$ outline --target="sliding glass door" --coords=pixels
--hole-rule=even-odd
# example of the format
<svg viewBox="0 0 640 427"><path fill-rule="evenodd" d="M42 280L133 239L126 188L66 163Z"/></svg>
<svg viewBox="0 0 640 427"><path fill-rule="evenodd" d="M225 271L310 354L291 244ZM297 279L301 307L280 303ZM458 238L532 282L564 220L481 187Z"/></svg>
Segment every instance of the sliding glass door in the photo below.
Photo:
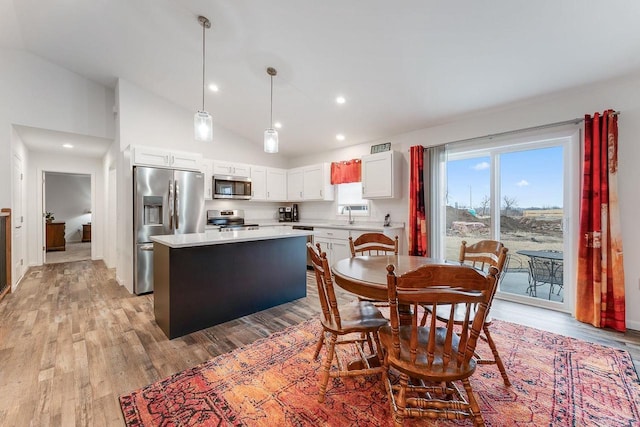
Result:
<svg viewBox="0 0 640 427"><path fill-rule="evenodd" d="M448 259L456 261L462 240L470 244L485 239L501 240L509 250L507 263L499 284L497 297L570 312L572 300L573 254L575 237L572 224L578 201L576 161L579 139L575 130L565 136L541 137L516 140L490 141L485 144L448 146L446 150L446 182L441 190L446 208L445 221L441 221L442 247L437 250Z"/></svg>

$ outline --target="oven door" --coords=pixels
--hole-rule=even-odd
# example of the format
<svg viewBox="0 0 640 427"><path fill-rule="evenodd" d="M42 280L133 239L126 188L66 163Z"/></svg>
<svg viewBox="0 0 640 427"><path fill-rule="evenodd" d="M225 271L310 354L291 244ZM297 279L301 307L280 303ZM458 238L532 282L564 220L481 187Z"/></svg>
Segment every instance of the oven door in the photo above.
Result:
<svg viewBox="0 0 640 427"><path fill-rule="evenodd" d="M251 199L251 179L247 177L221 176L213 176L213 180L214 198L219 199L236 199L247 200Z"/></svg>

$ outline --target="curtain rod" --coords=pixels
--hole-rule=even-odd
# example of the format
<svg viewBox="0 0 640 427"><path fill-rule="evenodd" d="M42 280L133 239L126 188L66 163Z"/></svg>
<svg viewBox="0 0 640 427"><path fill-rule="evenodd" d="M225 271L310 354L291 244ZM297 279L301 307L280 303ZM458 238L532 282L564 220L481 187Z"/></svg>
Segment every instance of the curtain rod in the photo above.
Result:
<svg viewBox="0 0 640 427"><path fill-rule="evenodd" d="M574 118L574 119L557 122L513 130L490 134L483 136L468 138L429 146L425 148L444 146L450 144L474 141L484 139L491 139L498 137L515 134L536 130L544 129L548 128L561 126L571 124L576 124L584 122L584 118ZM615 116L620 115L620 111L615 111L611 114Z"/></svg>

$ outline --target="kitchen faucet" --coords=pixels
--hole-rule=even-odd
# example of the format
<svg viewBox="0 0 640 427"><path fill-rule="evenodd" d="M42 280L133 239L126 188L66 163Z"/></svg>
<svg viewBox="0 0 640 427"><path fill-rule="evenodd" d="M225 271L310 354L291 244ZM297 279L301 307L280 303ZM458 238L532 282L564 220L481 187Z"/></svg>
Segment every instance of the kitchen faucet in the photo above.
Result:
<svg viewBox="0 0 640 427"><path fill-rule="evenodd" d="M344 214L344 210L347 209L348 209L349 214L348 219L348 224L352 225L353 223L354 225L354 219L352 219L352 211L351 206L347 205L343 207L342 211Z"/></svg>

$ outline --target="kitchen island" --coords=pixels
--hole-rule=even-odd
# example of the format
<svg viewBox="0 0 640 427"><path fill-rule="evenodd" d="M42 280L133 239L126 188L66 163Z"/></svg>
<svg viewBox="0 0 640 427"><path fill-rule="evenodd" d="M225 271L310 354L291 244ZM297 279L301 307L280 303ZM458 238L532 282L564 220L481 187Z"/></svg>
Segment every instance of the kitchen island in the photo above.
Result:
<svg viewBox="0 0 640 427"><path fill-rule="evenodd" d="M300 230L268 229L221 232L215 230L190 234L156 236L150 237L154 244L154 312L157 323L170 340L177 337L306 296L306 241L311 232Z"/></svg>

